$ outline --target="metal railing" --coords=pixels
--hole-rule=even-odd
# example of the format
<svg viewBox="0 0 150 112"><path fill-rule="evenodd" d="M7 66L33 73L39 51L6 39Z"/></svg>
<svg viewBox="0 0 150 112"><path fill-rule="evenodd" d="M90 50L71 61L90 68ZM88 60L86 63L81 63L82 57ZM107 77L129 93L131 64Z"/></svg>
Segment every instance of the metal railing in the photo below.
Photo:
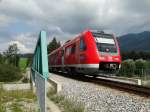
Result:
<svg viewBox="0 0 150 112"><path fill-rule="evenodd" d="M137 78L135 77L145 80L150 80L150 69L120 69L119 73L117 74L120 76L133 77L134 77Z"/></svg>
<svg viewBox="0 0 150 112"><path fill-rule="evenodd" d="M44 78L47 78L48 76L48 59L47 48L46 33L45 31L41 31L39 37L39 39L38 39L34 53L32 64L32 71L36 71L40 73ZM35 76L33 77L34 79L35 81Z"/></svg>
<svg viewBox="0 0 150 112"><path fill-rule="evenodd" d="M47 48L46 33L45 31L41 31L38 39L34 53L33 60L32 59L31 74L31 78L33 83L35 83L36 91L40 107L40 111L42 112L46 112L46 81L48 77L48 59Z"/></svg>

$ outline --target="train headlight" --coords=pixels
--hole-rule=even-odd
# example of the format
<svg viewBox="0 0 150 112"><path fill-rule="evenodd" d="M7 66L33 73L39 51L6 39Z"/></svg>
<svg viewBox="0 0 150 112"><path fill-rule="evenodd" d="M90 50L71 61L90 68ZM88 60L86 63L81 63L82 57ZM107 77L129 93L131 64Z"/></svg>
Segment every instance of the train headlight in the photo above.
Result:
<svg viewBox="0 0 150 112"><path fill-rule="evenodd" d="M104 56L100 56L100 60L105 60L107 58Z"/></svg>
<svg viewBox="0 0 150 112"><path fill-rule="evenodd" d="M120 58L116 57L112 59L115 61L119 61L119 59Z"/></svg>

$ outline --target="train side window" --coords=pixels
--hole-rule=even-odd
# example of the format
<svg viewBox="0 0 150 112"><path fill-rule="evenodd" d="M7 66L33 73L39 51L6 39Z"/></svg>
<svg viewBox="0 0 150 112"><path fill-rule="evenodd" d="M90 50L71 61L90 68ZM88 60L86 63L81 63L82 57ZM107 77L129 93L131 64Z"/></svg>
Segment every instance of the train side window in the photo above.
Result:
<svg viewBox="0 0 150 112"><path fill-rule="evenodd" d="M68 46L66 49L66 53L65 53L67 57L70 53L70 48Z"/></svg>
<svg viewBox="0 0 150 112"><path fill-rule="evenodd" d="M71 54L75 53L75 48L76 48L75 44L74 44L71 49Z"/></svg>
<svg viewBox="0 0 150 112"><path fill-rule="evenodd" d="M80 41L80 51L85 51L86 50L86 46L84 40L82 38Z"/></svg>

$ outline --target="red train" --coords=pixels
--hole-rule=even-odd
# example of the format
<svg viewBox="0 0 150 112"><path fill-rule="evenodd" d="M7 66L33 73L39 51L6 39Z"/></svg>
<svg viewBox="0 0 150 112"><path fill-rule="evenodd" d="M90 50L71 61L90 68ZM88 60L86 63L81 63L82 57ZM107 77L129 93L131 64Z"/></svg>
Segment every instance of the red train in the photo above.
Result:
<svg viewBox="0 0 150 112"><path fill-rule="evenodd" d="M50 53L49 56L49 67L50 71L62 71L70 73L77 73L91 75L97 75L101 72L116 72L120 68L121 60L120 51L117 40L112 34L107 34L102 31L99 31L87 30L81 33L76 37L72 40L67 41L64 45Z"/></svg>

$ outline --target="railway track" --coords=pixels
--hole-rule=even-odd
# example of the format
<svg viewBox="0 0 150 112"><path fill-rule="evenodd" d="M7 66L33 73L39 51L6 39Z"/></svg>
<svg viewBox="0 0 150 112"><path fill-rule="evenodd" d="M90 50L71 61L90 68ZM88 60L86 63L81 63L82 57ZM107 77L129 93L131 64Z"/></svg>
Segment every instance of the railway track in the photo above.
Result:
<svg viewBox="0 0 150 112"><path fill-rule="evenodd" d="M114 80L111 80L106 78L102 78L98 77L99 78L94 78L89 76L77 75L70 75L66 73L57 72L58 75L61 75L65 77L70 78L81 81L95 83L93 84L98 84L106 86L117 89L122 90L127 92L131 92L135 94L150 96L150 87L147 87L143 86L130 83L123 82Z"/></svg>
<svg viewBox="0 0 150 112"><path fill-rule="evenodd" d="M112 80L104 79L97 79L99 80L94 79L92 82L100 83L104 85L111 86L126 90L127 91L131 91L135 93L141 94L150 95L150 88L148 87L143 86L129 83L121 82Z"/></svg>

